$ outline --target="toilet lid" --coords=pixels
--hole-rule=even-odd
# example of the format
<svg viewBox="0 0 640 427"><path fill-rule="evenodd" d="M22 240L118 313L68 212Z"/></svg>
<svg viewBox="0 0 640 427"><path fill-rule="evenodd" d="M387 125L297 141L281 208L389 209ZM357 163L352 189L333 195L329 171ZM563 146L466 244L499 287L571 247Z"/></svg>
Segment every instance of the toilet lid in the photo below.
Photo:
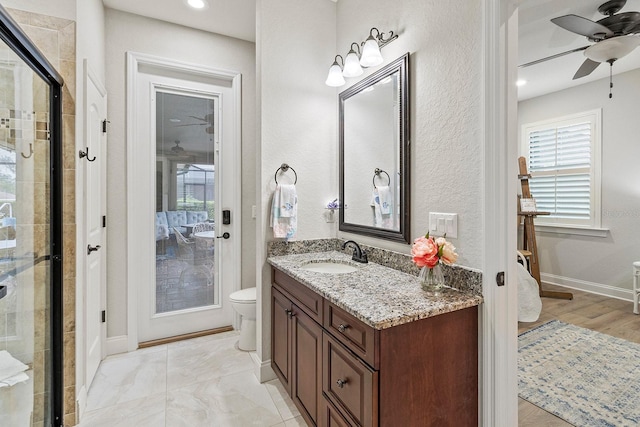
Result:
<svg viewBox="0 0 640 427"><path fill-rule="evenodd" d="M234 292L229 296L230 300L237 302L256 302L256 288L252 287Z"/></svg>

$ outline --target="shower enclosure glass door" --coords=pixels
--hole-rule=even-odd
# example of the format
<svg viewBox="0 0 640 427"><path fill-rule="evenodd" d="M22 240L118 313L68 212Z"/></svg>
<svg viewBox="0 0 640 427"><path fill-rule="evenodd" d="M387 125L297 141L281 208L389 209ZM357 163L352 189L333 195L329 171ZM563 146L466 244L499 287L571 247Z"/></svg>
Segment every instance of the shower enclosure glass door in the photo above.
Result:
<svg viewBox="0 0 640 427"><path fill-rule="evenodd" d="M57 206L52 206L52 196L58 193L56 166L56 133L52 131L52 117L59 113L58 106L52 111L51 106L59 101L59 91L52 90L52 84L43 78L31 62L37 53L17 49L25 41L1 8L4 43L0 42L0 419L2 425L15 427L60 425L60 343L59 328L53 326L60 319L58 282L60 257L54 254L60 245L53 245L59 237Z"/></svg>

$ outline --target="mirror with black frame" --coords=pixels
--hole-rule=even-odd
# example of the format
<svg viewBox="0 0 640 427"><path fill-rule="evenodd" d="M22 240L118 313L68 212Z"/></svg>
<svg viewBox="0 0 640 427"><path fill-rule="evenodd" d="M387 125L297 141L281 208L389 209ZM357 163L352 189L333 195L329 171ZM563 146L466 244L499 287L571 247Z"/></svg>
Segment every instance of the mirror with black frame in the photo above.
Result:
<svg viewBox="0 0 640 427"><path fill-rule="evenodd" d="M340 192L341 205L340 209L339 230L409 243L409 95L408 91L409 71L409 52L373 74L339 94Z"/></svg>

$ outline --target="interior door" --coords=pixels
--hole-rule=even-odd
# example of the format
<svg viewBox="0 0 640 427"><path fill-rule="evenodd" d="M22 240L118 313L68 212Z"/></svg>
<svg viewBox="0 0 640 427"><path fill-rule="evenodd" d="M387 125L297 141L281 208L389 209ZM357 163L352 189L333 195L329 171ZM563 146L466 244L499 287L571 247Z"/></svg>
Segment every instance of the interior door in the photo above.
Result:
<svg viewBox="0 0 640 427"><path fill-rule="evenodd" d="M105 216L106 208L106 123L107 96L105 89L88 67L85 61L84 78L86 99L85 110L86 147L81 162L85 178L85 219L87 248L78 248L86 253L86 273L85 339L86 360L85 369L86 388L90 386L99 365L106 353L105 344L106 329L103 316L106 299L106 243L105 234L106 220Z"/></svg>
<svg viewBox="0 0 640 427"><path fill-rule="evenodd" d="M136 95L138 158L132 159L136 164L136 185L129 189L140 209L129 207L136 233L141 239L135 253L130 254L130 261L140 266L140 281L129 285L138 287L138 342L148 341L229 326L233 324L233 312L229 300L230 293L238 287L233 267L238 261L233 249L237 238L221 213L238 194L233 189L237 184L224 175L236 167L231 144L225 150L225 143L233 141L234 110L229 86L152 73L139 73L140 83Z"/></svg>

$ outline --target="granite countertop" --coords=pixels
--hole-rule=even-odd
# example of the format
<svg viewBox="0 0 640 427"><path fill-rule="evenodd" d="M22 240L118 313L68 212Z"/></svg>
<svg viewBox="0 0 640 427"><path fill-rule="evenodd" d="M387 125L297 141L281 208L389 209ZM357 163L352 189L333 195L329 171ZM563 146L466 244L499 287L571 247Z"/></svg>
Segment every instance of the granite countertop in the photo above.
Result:
<svg viewBox="0 0 640 427"><path fill-rule="evenodd" d="M366 264L353 262L350 256L338 251L329 252L317 252L269 257L267 261L276 268L289 275L344 310L376 329L383 329L481 304L483 300L481 296L447 287L437 295L422 290L419 279L415 276L370 262ZM301 268L305 263L326 261L330 260L355 266L358 271L341 274L332 274L313 272Z"/></svg>

